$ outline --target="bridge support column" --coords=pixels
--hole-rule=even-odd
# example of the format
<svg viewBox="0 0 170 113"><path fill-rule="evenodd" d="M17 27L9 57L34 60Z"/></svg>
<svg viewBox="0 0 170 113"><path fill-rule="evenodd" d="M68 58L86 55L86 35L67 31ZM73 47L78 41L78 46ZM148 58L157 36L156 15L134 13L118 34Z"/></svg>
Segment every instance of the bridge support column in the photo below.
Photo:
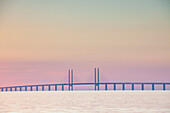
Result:
<svg viewBox="0 0 170 113"><path fill-rule="evenodd" d="M113 86L113 90L116 90L116 83L114 83Z"/></svg>
<svg viewBox="0 0 170 113"><path fill-rule="evenodd" d="M25 86L25 91L27 91L27 86Z"/></svg>
<svg viewBox="0 0 170 113"><path fill-rule="evenodd" d="M32 86L30 86L30 91L32 91Z"/></svg>
<svg viewBox="0 0 170 113"><path fill-rule="evenodd" d="M144 90L144 84L141 84L141 89Z"/></svg>
<svg viewBox="0 0 170 113"><path fill-rule="evenodd" d="M154 82L152 85L152 90L154 90Z"/></svg>
<svg viewBox="0 0 170 113"><path fill-rule="evenodd" d="M49 92L51 89L50 84L48 87Z"/></svg>
<svg viewBox="0 0 170 113"><path fill-rule="evenodd" d="M163 84L163 90L166 90L166 86L167 85Z"/></svg>
<svg viewBox="0 0 170 113"><path fill-rule="evenodd" d="M15 91L17 91L17 87L15 87Z"/></svg>
<svg viewBox="0 0 170 113"><path fill-rule="evenodd" d="M105 90L107 90L107 84L105 84Z"/></svg>
<svg viewBox="0 0 170 113"><path fill-rule="evenodd" d="M12 91L12 87L11 86L10 91Z"/></svg>
<svg viewBox="0 0 170 113"><path fill-rule="evenodd" d="M134 84L132 84L132 90L134 90Z"/></svg>
<svg viewBox="0 0 170 113"><path fill-rule="evenodd" d="M62 91L64 91L64 85L62 85Z"/></svg>
<svg viewBox="0 0 170 113"><path fill-rule="evenodd" d="M38 86L36 86L36 91L38 91Z"/></svg>
<svg viewBox="0 0 170 113"><path fill-rule="evenodd" d="M3 88L1 90L3 93Z"/></svg>
<svg viewBox="0 0 170 113"><path fill-rule="evenodd" d="M6 93L8 90L8 88L6 88Z"/></svg>
<svg viewBox="0 0 170 113"><path fill-rule="evenodd" d="M73 83L71 86L71 90L73 91Z"/></svg>
<svg viewBox="0 0 170 113"><path fill-rule="evenodd" d="M22 91L22 87L20 87L20 91Z"/></svg>
<svg viewBox="0 0 170 113"><path fill-rule="evenodd" d="M44 91L44 85L42 85L42 91Z"/></svg>
<svg viewBox="0 0 170 113"><path fill-rule="evenodd" d="M55 91L57 91L57 85L55 85ZM69 85L69 87L70 87L70 86ZM69 88L69 90L70 90L70 89Z"/></svg>
<svg viewBox="0 0 170 113"><path fill-rule="evenodd" d="M122 86L122 90L125 90L125 84L123 82Z"/></svg>

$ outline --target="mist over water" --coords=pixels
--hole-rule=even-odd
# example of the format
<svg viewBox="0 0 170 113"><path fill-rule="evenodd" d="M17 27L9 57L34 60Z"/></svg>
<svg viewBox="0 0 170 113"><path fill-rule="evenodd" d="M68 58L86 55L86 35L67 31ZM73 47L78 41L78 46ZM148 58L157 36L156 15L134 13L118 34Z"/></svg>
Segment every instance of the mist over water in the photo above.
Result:
<svg viewBox="0 0 170 113"><path fill-rule="evenodd" d="M39 91L40 92L4 92L0 93L0 113L134 113L132 112L141 113L169 113L170 111L170 91L69 91L56 91L58 92L52 91L47 91L43 92Z"/></svg>

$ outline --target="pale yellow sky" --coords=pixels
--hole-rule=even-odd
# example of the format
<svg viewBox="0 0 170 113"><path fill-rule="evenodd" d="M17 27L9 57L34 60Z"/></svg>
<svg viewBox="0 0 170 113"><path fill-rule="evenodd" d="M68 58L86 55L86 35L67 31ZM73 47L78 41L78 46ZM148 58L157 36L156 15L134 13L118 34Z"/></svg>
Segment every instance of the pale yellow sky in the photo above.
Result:
<svg viewBox="0 0 170 113"><path fill-rule="evenodd" d="M109 61L120 60L127 60L133 60L139 57L143 60L166 60L169 62L170 60L168 56L170 56L170 44L169 46L170 38L169 39L170 33L168 28L156 28L148 26L149 27L132 27L128 28L118 27L117 28L108 26L91 26L90 28L84 27L68 27L62 28L55 26L51 25L51 27L47 26L37 25L33 26L26 24L22 25L19 25L15 27L15 25L10 25L1 27L1 37L3 37L1 41L1 53L0 58L3 60L48 60L60 61L69 60L78 60L76 61L83 60L101 60L105 61L111 60Z"/></svg>
<svg viewBox="0 0 170 113"><path fill-rule="evenodd" d="M64 2L54 1L44 2L22 1L18 0L15 2L5 1L1 2L2 6L0 26L0 61L113 61L136 62L136 61L143 62L170 62L170 20L169 9L167 3L158 1L142 2L134 2L133 0L129 2L125 1L109 1L105 2L101 1L95 2Z"/></svg>

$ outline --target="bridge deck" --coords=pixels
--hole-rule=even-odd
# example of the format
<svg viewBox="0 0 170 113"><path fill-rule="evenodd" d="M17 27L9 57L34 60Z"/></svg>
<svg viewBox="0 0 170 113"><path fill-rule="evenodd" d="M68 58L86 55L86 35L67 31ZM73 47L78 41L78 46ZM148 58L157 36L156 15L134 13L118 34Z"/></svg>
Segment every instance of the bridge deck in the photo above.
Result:
<svg viewBox="0 0 170 113"><path fill-rule="evenodd" d="M29 85L15 86L1 87L0 86L0 90L2 88L8 88L23 87L29 87L33 86L31 87L42 86L50 86L48 85L52 86L56 86L55 85L59 86L62 85L60 86L65 85L63 86L68 85L95 85L95 83L75 83L71 84L65 83L62 84L62 83L58 84L43 84L33 85ZM166 85L170 85L170 83L164 83L150 82L105 82L101 83L96 83L97 86L98 84L101 85L109 84L107 85L111 84L115 85L113 84L140 84L138 85L142 84L147 85L145 84L150 84L151 85L152 84L157 85L161 85L165 84Z"/></svg>

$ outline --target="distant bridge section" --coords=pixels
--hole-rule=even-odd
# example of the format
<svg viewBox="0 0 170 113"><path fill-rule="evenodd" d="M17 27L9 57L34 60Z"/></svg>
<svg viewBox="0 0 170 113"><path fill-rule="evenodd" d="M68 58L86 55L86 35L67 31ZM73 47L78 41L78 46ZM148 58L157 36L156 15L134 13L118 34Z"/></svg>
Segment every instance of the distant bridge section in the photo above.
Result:
<svg viewBox="0 0 170 113"><path fill-rule="evenodd" d="M51 91L51 89L52 85L55 89L56 92L59 85L62 89L63 92L64 90L65 89L63 88L68 87L67 91L74 91L73 86L79 86L92 85L94 86L94 90L98 90L99 92L100 88L99 85L104 85L105 87L104 91L105 90L108 90L108 85L113 85L113 89L111 90L117 90L116 87L117 85L121 85L122 86L122 90L126 90L125 85L131 85L131 90L135 90L135 85L140 85L141 87L140 91L141 90L145 90L145 85L150 85L152 86L151 90L158 90L155 87L155 85L160 85L162 86L162 90L167 90L166 87L168 85L170 85L170 83L166 83L150 82L99 82L99 68L95 68L94 71L94 82L92 83L74 83L73 80L73 72L72 68L71 71L69 68L68 73L68 83L58 84L47 84L31 85L15 86L4 87L0 87L0 91L2 92L7 91L5 92L9 91L33 91L33 88L35 88L35 91L40 91L39 88L41 88L41 91L45 91L45 87L47 87L47 91ZM29 90L28 89L29 87Z"/></svg>

